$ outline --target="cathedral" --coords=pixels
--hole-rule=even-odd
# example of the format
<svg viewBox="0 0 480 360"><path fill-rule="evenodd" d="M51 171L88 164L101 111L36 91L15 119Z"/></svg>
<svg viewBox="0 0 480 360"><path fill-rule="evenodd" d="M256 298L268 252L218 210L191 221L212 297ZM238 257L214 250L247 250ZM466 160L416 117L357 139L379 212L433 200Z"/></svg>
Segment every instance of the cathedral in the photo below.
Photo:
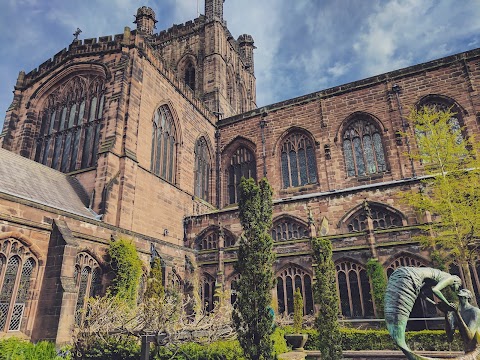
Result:
<svg viewBox="0 0 480 360"><path fill-rule="evenodd" d="M223 0L206 0L204 14L183 24L155 33L155 11L147 7L138 8L134 29L125 26L123 33L75 41L29 73L20 71L0 140L0 332L16 332L31 340L48 339L60 344L69 342L80 309L86 307L86 297L104 293L113 275L105 255L109 242L122 237L134 241L147 273L152 257L161 257L165 286L190 291L194 272L200 274L202 299L206 310L211 310L216 288L230 290L233 303L238 276L233 267L242 230L238 217L238 186L242 176L258 180L266 176L273 188L274 213L271 234L274 240L276 285L272 292L278 315L293 312L293 292L298 287L303 294L305 314L314 314L311 238L322 236L333 242L341 320L347 323L379 323L365 264L371 258L378 259L388 275L399 266L428 266L432 259L415 237L423 224L435 221L434 215L417 213L399 199L399 192L418 188L423 177L422 165L408 156L416 144L408 141L400 134L411 131L405 119L409 109L432 105L454 109L454 125L464 127L464 136L480 133L480 48L258 108L256 104L256 87L253 36L244 34L234 39L223 18ZM428 318L436 319L436 312L421 302L413 315L423 327ZM472 269L475 290L480 289L480 273Z"/></svg>

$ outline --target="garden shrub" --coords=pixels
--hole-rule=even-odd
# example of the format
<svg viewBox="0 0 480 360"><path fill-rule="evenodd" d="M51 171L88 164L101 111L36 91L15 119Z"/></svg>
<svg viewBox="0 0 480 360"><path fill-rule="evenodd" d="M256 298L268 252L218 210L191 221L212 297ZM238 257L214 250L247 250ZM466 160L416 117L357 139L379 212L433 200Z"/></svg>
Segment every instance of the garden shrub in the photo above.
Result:
<svg viewBox="0 0 480 360"><path fill-rule="evenodd" d="M55 346L52 342L42 341L35 344L27 341L13 337L6 339L0 340L0 360L55 360L70 359L69 353L64 357L58 357Z"/></svg>
<svg viewBox="0 0 480 360"><path fill-rule="evenodd" d="M371 280L372 288L372 293L377 312L377 316L383 317L384 311L384 298L386 290L387 284L387 277L382 265L377 259L372 258L367 261L367 273Z"/></svg>
<svg viewBox="0 0 480 360"><path fill-rule="evenodd" d="M116 360L120 359L125 360L137 360L140 356L140 343L137 337L124 335L112 336L105 335L103 336L98 336L88 342L88 346L82 347L77 347L74 356L75 359L82 360L86 359L103 360Z"/></svg>

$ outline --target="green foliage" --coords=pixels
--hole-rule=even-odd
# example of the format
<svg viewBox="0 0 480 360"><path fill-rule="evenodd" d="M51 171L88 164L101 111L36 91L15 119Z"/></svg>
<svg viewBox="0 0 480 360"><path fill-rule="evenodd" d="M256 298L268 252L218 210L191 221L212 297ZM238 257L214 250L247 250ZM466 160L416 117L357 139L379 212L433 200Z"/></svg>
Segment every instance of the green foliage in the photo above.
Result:
<svg viewBox="0 0 480 360"><path fill-rule="evenodd" d="M270 359L273 349L273 345L270 335L273 331L273 316L270 310L270 306L272 299L271 291L274 285L272 268L275 257L273 250L273 241L269 233L272 223L272 190L266 179L262 179L257 187L253 179L242 179L240 185L239 211L240 221L244 231L240 241L239 249L237 254L238 259L235 265L235 269L241 277L237 283L237 296L236 307L233 314L233 319L241 346L247 359Z"/></svg>
<svg viewBox="0 0 480 360"><path fill-rule="evenodd" d="M293 328L295 333L299 333L302 328L303 320L303 298L302 296L299 288L298 287L295 291L294 296L294 319L293 317L294 324Z"/></svg>
<svg viewBox="0 0 480 360"><path fill-rule="evenodd" d="M135 247L131 240L124 239L121 239L111 242L108 250L108 254L110 258L110 264L115 273L115 276L109 289L112 295L124 300L132 306L135 306L140 277L142 273L142 264Z"/></svg>
<svg viewBox="0 0 480 360"><path fill-rule="evenodd" d="M350 350L354 351L367 350L398 350L387 330L380 330L370 329L366 330L345 328L340 328L341 338L341 345L343 350ZM446 335L444 330L426 330L422 331L414 331L406 333L406 339L410 348L417 351L463 351L463 345L460 336L456 335L452 343L448 343ZM319 350L321 345L319 339L317 330L314 329L302 330L302 333L308 333L309 337L305 346L306 350ZM287 327L286 331L289 331Z"/></svg>
<svg viewBox="0 0 480 360"><path fill-rule="evenodd" d="M70 359L69 355L62 357L58 356L54 344L46 341L42 341L35 344L13 337L4 340L0 340L0 360L53 360Z"/></svg>
<svg viewBox="0 0 480 360"><path fill-rule="evenodd" d="M137 360L140 356L140 345L138 339L133 336L125 335L109 336L104 334L104 336L98 336L88 342L88 345L84 347L80 346L75 349L74 355L74 359L79 360L91 359L94 360L116 360L120 359L125 360Z"/></svg>
<svg viewBox="0 0 480 360"><path fill-rule="evenodd" d="M418 238L441 257L456 261L463 269L465 275L466 287L473 292L473 288L468 264L470 260L477 257L471 255L471 250L475 246L480 234L480 160L478 144L471 139L465 140L462 136L461 129L452 128L452 119L454 115L449 111L440 111L434 108L425 107L418 111L413 110L409 116L409 120L415 132L415 140L418 146L418 151L411 154L412 159L421 161L429 178L423 181L423 189L405 194L406 201L418 211L423 212L427 211L438 219L425 228L427 234Z"/></svg>
<svg viewBox="0 0 480 360"><path fill-rule="evenodd" d="M332 244L328 239L318 238L312 240L313 252L313 258L316 265L315 270L316 278L315 289L315 303L319 305L319 309L316 319L316 328L318 332L319 345L318 349L322 354L322 358L332 360L337 360L342 358L342 350L340 342L340 334L338 320L338 306L339 306L336 286L335 267L332 258Z"/></svg>
<svg viewBox="0 0 480 360"><path fill-rule="evenodd" d="M146 289L144 295L145 299L164 299L165 291L163 285L163 280L161 259L155 258L148 276Z"/></svg>
<svg viewBox="0 0 480 360"><path fill-rule="evenodd" d="M373 296L378 317L383 318L384 306L384 298L387 285L387 278L384 270L382 264L376 259L372 258L367 261L367 272L371 280Z"/></svg>

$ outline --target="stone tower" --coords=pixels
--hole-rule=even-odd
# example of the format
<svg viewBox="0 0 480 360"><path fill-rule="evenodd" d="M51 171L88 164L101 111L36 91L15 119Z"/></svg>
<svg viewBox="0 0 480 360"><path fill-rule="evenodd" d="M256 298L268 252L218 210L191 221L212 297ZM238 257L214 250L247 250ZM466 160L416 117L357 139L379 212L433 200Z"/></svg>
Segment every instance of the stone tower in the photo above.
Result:
<svg viewBox="0 0 480 360"><path fill-rule="evenodd" d="M134 22L137 26L137 30L141 33L148 35L152 35L155 28L156 21L155 17L155 13L150 7L142 6L137 11L137 15L135 16L136 20Z"/></svg>

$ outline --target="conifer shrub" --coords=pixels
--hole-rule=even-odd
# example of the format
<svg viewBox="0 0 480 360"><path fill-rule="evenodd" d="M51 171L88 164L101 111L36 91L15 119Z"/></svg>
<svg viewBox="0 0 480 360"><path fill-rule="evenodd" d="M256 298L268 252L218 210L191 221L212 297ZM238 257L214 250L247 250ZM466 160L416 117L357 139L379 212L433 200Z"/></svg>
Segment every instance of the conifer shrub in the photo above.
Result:
<svg viewBox="0 0 480 360"><path fill-rule="evenodd" d="M303 320L303 298L302 296L299 288L298 287L295 291L294 296L294 320L293 318L294 324L293 329L294 333L298 333L302 330Z"/></svg>
<svg viewBox="0 0 480 360"><path fill-rule="evenodd" d="M384 310L384 298L387 285L387 277L382 265L377 259L372 258L368 260L366 265L367 269L367 273L371 280L372 288L372 293L377 313L377 317L383 318Z"/></svg>

